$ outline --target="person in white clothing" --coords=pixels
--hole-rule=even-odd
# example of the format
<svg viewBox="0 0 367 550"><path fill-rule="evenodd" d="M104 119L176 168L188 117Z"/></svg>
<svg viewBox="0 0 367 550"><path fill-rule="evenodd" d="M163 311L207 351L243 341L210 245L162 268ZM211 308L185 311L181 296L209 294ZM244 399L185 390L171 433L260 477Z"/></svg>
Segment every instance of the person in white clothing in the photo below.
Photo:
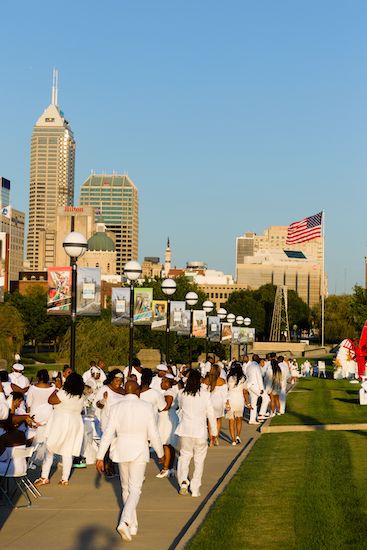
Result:
<svg viewBox="0 0 367 550"><path fill-rule="evenodd" d="M131 379L131 376L135 376L136 380L139 385L141 384L141 380L143 367L141 365L141 361L137 358L133 358L131 367L127 366L123 371L125 381Z"/></svg>
<svg viewBox="0 0 367 550"><path fill-rule="evenodd" d="M164 450L164 458L162 470L158 473L156 477L161 478L173 476L174 472L173 467L175 456L175 449L177 445L178 436L174 434L178 424L177 407L177 386L173 386L174 378L173 374L167 373L161 383L161 387L164 392L164 397L166 404L165 408L159 413L158 428L161 440Z"/></svg>
<svg viewBox="0 0 367 550"><path fill-rule="evenodd" d="M27 411L40 426L33 432L28 432L28 438L35 437L34 442L39 444L44 442L46 425L52 413L52 405L48 402L48 398L54 393L55 389L50 383L48 369L42 369L37 372L37 383L30 386L27 395L27 403L26 401Z"/></svg>
<svg viewBox="0 0 367 550"><path fill-rule="evenodd" d="M106 376L105 371L106 365L103 360L99 360L97 365L93 359L91 362L90 360L90 368L86 371L83 374L83 381L86 383L88 379L92 376L92 368L94 372L96 369L100 374L100 379L102 383L106 380Z"/></svg>
<svg viewBox="0 0 367 550"><path fill-rule="evenodd" d="M159 419L159 412L164 410L166 407L166 401L162 392L154 389L150 387L152 381L153 375L152 371L148 368L144 368L142 371L140 391L140 399L151 404L154 411L157 424Z"/></svg>
<svg viewBox="0 0 367 550"><path fill-rule="evenodd" d="M9 375L9 382L18 386L19 388L24 389L28 388L30 386L30 382L28 378L24 376L23 371L24 371L24 367L23 365L19 363L15 363L12 367L12 371Z"/></svg>
<svg viewBox="0 0 367 550"><path fill-rule="evenodd" d="M248 392L249 390L251 408L250 411L250 417L249 424L260 424L257 420L257 405L259 397L264 394L264 386L263 379L259 364L260 359L258 355L254 354L252 357L252 362L246 367L247 386Z"/></svg>
<svg viewBox="0 0 367 550"><path fill-rule="evenodd" d="M84 430L81 414L84 404L84 383L81 375L73 373L68 376L62 390L56 391L49 397L48 402L55 407L53 412L46 426L45 439L47 451L43 462L41 476L35 483L36 486L42 485L46 485L50 483L49 476L53 460L54 453L58 454L62 456L62 477L59 485L68 485L72 466L73 456L77 457L80 455L83 439Z"/></svg>
<svg viewBox="0 0 367 550"><path fill-rule="evenodd" d="M227 380L228 388L228 392L229 408L227 409L226 416L229 420L229 428L232 440L232 445L236 445L241 443L240 435L242 427L243 415L245 404L249 405L249 395L247 389L245 376L243 374L241 362L233 362L229 371Z"/></svg>
<svg viewBox="0 0 367 550"><path fill-rule="evenodd" d="M199 370L191 370L188 375L188 379L185 388L179 392L178 398L179 412L178 414L180 421L175 433L180 437L180 454L177 467L177 475L180 488L179 493L186 496L190 487L192 497L199 497L203 471L208 448L207 441L207 421L210 426L210 432L213 438L217 436L217 424L209 393L201 387L201 378ZM188 479L190 463L192 458L194 458L194 469L190 484Z"/></svg>
<svg viewBox="0 0 367 550"><path fill-rule="evenodd" d="M282 373L281 386L281 390L279 394L280 409L280 413L283 414L285 413L286 405L287 383L291 376L288 360L282 356L278 356L278 364Z"/></svg>
<svg viewBox="0 0 367 550"><path fill-rule="evenodd" d="M214 445L218 447L219 443L218 437L220 434L222 419L227 408L229 408L228 393L228 387L225 379L221 378L221 370L218 364L213 364L209 373L203 381L203 387L209 391L215 415L217 419L217 431L218 435L214 439ZM211 438L211 433L208 426L209 434L210 446L213 446L213 441Z"/></svg>
<svg viewBox="0 0 367 550"><path fill-rule="evenodd" d="M122 490L122 494L124 506L117 529L122 539L128 542L132 540L132 536L137 534L138 524L136 510L140 497L146 466L149 461L149 442L156 452L160 462L163 462L163 447L160 439L153 409L151 405L139 399L139 385L130 379L125 385L125 399L111 408L107 425L97 455L96 468L100 474L104 471L103 457L111 445L111 457L114 462L118 463Z"/></svg>
<svg viewBox="0 0 367 550"><path fill-rule="evenodd" d="M152 388L163 393L164 393L161 387L161 383L162 379L168 371L168 367L163 364L161 364L157 366L157 374L153 377L151 385L151 389Z"/></svg>

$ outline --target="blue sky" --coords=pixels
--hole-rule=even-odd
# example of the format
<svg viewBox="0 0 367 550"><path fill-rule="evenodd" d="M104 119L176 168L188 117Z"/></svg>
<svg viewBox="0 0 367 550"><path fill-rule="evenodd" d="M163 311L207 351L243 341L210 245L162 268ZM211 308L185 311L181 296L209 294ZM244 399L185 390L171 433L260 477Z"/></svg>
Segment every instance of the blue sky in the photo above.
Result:
<svg viewBox="0 0 367 550"><path fill-rule="evenodd" d="M57 4L42 0L32 2L1 0L2 42L0 61L0 174L12 180L13 206L28 211L29 153L32 126L50 101L53 66L60 70L59 101L77 139L76 194L91 170L127 172L140 191L140 260L146 255L163 255L166 239L170 235L174 265L181 266L188 260L205 260L211 267L234 273L236 236L248 231L260 233L271 224L284 225L326 209L326 261L330 293L349 292L356 282L364 285L364 258L367 253L366 217L367 55L367 4L363 1L314 0L286 1L147 0L65 1Z"/></svg>

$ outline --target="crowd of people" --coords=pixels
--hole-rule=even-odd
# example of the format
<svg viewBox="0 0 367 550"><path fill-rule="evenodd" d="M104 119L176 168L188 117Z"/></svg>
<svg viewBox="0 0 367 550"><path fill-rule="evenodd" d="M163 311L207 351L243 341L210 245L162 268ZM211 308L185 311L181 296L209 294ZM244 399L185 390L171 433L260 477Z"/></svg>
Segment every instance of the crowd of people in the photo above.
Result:
<svg viewBox="0 0 367 550"><path fill-rule="evenodd" d="M14 363L11 374L0 370L0 474L11 465L14 472L21 466L12 459L12 447L22 445L34 445L41 470L40 476L35 482L36 487L50 485L50 473L56 455L61 456L62 466L60 486L68 486L72 467L86 467L86 463L96 462L97 471L108 477L120 477L124 505L118 529L123 540L130 541L138 529L136 510L151 449L155 451L160 467L156 478L177 477L180 495L199 497L207 449L219 445L223 419L229 420L230 441L222 437L221 444L240 445L244 419L251 425L258 425L270 416L285 414L287 383L296 381L295 365L284 357L271 353L264 360L257 355L226 364L211 358L195 367L160 364L155 372L142 366L136 357L128 368L108 370L103 361L91 361L89 370L80 375L66 365L62 373L50 373L45 369L38 370L37 379L33 384L24 374L24 367L20 362ZM194 463L193 474L189 480L189 469L192 459Z"/></svg>

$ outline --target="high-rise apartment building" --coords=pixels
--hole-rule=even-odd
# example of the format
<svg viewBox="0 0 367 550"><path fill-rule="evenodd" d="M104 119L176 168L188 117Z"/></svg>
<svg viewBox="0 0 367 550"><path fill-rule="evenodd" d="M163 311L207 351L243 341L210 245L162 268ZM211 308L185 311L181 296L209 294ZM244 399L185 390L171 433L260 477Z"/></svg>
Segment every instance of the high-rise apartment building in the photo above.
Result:
<svg viewBox="0 0 367 550"><path fill-rule="evenodd" d="M7 179L3 177L0 177L0 207L2 208L6 207L10 205L10 180Z"/></svg>
<svg viewBox="0 0 367 550"><path fill-rule="evenodd" d="M90 206L94 207L97 221L105 224L108 231L112 231L116 236L115 246L116 254L116 273L122 274L124 265L128 261L138 259L138 238L139 226L138 203L138 190L132 181L127 175L107 174L91 174L81 187L80 202L80 206Z"/></svg>
<svg viewBox="0 0 367 550"><path fill-rule="evenodd" d="M54 70L51 103L43 113L34 126L31 143L30 178L29 213L29 224L27 244L27 258L31 270L35 271L44 269L53 264L56 244L52 234L46 243L45 252L45 258L41 257L39 246L40 233L55 221L57 208L61 206L72 206L74 197L75 141L68 122L58 104L58 73Z"/></svg>

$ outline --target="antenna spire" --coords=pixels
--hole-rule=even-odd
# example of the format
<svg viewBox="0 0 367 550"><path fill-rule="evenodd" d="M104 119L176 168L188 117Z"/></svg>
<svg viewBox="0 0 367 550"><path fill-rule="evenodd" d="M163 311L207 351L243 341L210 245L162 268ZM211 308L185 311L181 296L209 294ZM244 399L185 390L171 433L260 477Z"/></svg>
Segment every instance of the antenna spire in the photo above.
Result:
<svg viewBox="0 0 367 550"><path fill-rule="evenodd" d="M58 104L58 70L54 68L53 71L52 90L52 104L57 106Z"/></svg>

